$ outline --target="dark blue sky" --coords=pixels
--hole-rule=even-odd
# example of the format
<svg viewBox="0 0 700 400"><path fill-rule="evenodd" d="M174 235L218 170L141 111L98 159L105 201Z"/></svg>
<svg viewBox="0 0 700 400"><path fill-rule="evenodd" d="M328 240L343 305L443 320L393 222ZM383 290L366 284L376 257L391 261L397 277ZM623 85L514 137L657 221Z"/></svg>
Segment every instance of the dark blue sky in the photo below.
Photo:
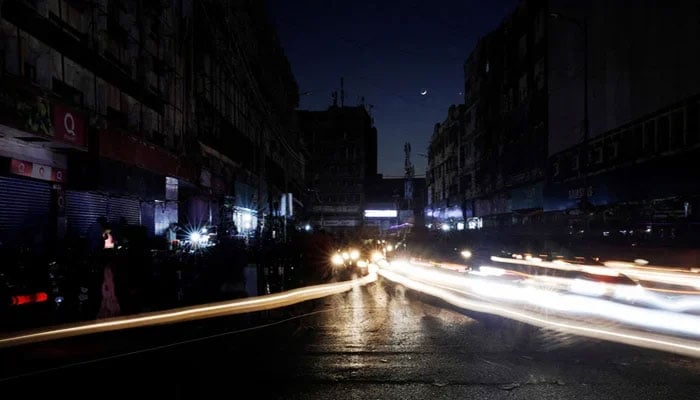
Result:
<svg viewBox="0 0 700 400"><path fill-rule="evenodd" d="M495 28L502 19L515 8L518 0L450 0L428 1L365 0L351 1L327 0L267 0L270 13L302 93L312 92L300 98L300 109L325 110L331 103L331 92L339 89L341 75L345 80L345 105L357 105L363 95L366 103L373 105L372 112L378 132L378 171L389 176L403 176L403 143L411 142L417 175L424 175L426 159L416 153L427 153L427 145L435 123L445 119L449 105L463 102L463 63L479 37ZM420 94L427 89L427 95Z"/></svg>

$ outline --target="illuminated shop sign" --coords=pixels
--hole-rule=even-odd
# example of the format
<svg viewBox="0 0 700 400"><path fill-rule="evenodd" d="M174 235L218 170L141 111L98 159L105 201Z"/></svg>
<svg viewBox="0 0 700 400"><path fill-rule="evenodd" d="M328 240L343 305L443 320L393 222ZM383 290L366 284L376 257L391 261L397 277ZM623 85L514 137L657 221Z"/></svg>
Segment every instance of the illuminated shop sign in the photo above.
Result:
<svg viewBox="0 0 700 400"><path fill-rule="evenodd" d="M364 213L364 217L369 218L394 218L398 215L396 210L365 210Z"/></svg>

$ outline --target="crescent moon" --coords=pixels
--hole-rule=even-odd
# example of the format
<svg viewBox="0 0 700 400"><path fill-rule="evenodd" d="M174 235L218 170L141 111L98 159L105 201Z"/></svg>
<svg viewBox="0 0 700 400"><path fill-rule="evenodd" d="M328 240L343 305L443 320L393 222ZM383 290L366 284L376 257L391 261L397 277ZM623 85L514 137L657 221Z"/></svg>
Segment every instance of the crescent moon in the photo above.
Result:
<svg viewBox="0 0 700 400"><path fill-rule="evenodd" d="M424 96L429 92L426 90L425 90L420 93L420 94Z"/></svg>

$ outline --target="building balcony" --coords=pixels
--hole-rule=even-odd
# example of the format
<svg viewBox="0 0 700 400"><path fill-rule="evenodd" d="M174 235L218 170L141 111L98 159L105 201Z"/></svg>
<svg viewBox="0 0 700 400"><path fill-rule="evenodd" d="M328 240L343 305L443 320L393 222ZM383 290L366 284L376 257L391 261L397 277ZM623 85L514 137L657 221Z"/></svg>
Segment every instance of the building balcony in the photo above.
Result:
<svg viewBox="0 0 700 400"><path fill-rule="evenodd" d="M3 17L9 21L67 57L75 61L144 104L162 114L164 103L163 99L132 77L122 64L107 55L100 54L91 47L86 35L79 32L55 16L47 18L40 14L28 3L17 0L7 0L3 6Z"/></svg>

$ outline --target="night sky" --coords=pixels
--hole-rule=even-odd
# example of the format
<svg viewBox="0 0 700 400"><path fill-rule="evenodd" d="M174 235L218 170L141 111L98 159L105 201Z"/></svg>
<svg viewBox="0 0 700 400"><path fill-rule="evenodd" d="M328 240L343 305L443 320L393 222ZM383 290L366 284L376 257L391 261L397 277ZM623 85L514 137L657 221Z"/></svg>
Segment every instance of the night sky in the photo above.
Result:
<svg viewBox="0 0 700 400"><path fill-rule="evenodd" d="M449 105L463 102L463 64L479 37L494 29L505 16L514 10L518 0L450 0L428 1L363 0L353 1L325 0L267 0L269 11L300 88L300 109L323 110L331 104L331 92L339 89L341 75L345 81L345 105L358 106L363 95L367 105L373 105L372 112L378 132L378 170L386 176L403 176L403 143L409 141L412 145L416 175L424 176L426 159L416 153L425 153L434 124L445 119Z"/></svg>

